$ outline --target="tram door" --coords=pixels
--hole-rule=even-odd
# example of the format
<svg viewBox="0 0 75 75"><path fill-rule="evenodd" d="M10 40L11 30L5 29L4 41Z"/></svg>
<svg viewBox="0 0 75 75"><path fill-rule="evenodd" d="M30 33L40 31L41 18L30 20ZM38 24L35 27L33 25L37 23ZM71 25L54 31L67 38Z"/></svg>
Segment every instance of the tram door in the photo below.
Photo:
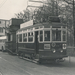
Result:
<svg viewBox="0 0 75 75"><path fill-rule="evenodd" d="M37 30L35 33L35 46L36 54L40 53L39 52L39 47L38 36L39 35Z"/></svg>

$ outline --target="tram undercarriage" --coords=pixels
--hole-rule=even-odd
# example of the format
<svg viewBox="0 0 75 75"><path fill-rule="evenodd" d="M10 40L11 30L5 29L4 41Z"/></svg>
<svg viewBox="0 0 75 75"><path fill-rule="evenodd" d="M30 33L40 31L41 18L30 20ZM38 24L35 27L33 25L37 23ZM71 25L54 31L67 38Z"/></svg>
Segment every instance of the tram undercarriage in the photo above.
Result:
<svg viewBox="0 0 75 75"><path fill-rule="evenodd" d="M29 60L28 59L32 61L36 61L38 63L49 63L60 62L64 62L65 61L64 57L68 57L65 55L57 56L53 57L55 56L48 56L40 57L40 55L38 54L31 53L33 54L29 53L28 54L24 52L19 52L18 55L19 58L25 59Z"/></svg>

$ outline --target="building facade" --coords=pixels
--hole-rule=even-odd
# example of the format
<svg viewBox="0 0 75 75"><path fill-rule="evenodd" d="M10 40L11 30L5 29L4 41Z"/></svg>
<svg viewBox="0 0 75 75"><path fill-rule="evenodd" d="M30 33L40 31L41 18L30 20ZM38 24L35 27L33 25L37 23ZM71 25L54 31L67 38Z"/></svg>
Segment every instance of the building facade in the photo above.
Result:
<svg viewBox="0 0 75 75"><path fill-rule="evenodd" d="M9 24L9 20L0 19L0 50L5 51L6 50L5 47L5 43L7 39L6 32L7 28Z"/></svg>
<svg viewBox="0 0 75 75"><path fill-rule="evenodd" d="M3 36L7 35L6 34L6 29L9 24L9 20L0 19L0 37Z"/></svg>

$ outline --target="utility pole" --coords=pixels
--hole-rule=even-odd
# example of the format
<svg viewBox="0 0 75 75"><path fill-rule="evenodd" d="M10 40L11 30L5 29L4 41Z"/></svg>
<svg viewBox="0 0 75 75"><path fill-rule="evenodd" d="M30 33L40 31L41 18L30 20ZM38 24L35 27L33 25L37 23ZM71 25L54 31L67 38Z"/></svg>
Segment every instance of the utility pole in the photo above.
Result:
<svg viewBox="0 0 75 75"><path fill-rule="evenodd" d="M73 22L74 34L74 47L75 45L75 10L74 7L75 9L74 4L74 0L73 1Z"/></svg>

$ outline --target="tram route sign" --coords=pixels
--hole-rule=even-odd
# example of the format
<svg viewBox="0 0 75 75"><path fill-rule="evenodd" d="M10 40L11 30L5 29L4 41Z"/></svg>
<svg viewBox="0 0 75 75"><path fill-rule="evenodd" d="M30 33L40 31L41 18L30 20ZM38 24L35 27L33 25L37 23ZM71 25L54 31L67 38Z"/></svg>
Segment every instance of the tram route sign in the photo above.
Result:
<svg viewBox="0 0 75 75"><path fill-rule="evenodd" d="M50 44L44 44L44 49L50 49Z"/></svg>

